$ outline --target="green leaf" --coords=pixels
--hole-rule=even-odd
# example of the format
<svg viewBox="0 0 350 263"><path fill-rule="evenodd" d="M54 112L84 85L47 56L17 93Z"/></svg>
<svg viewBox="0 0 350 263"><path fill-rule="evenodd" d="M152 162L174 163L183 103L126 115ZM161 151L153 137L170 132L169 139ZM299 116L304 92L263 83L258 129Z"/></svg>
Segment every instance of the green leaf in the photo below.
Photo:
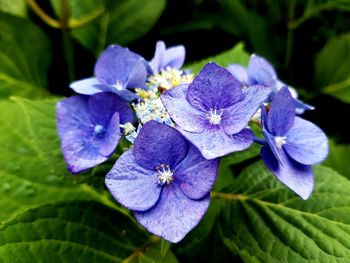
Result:
<svg viewBox="0 0 350 263"><path fill-rule="evenodd" d="M25 17L27 13L26 3L25 0L10 0L12 1L4 0L0 0L0 11L6 13L22 17Z"/></svg>
<svg viewBox="0 0 350 263"><path fill-rule="evenodd" d="M83 46L92 52L97 56L108 44L116 44L125 45L137 39L149 31L157 21L164 9L166 4L166 0L146 0L141 3L137 0L121 0L117 1L109 0L93 0L85 1L83 6L79 0L71 0L69 2L72 19L76 21L82 20L97 10L103 11L99 17L83 27L79 28L73 30L73 37L77 39ZM56 13L60 13L60 0L51 0Z"/></svg>
<svg viewBox="0 0 350 263"><path fill-rule="evenodd" d="M117 211L113 211L98 203L90 201L75 201L45 205L25 211L0 225L0 262L49 262L161 262L161 257L159 252L159 237L149 237L147 233L139 227L127 216ZM169 251L165 262L178 262L173 254Z"/></svg>
<svg viewBox="0 0 350 263"><path fill-rule="evenodd" d="M39 28L28 20L6 14L0 13L0 97L1 98L7 97L13 95L34 98L43 97L48 92L44 89L46 86L46 73L51 61L51 49L49 40Z"/></svg>
<svg viewBox="0 0 350 263"><path fill-rule="evenodd" d="M350 32L341 36L330 39L325 46L319 53L316 58L315 71L315 85L325 93L333 96L347 103L350 103L350 75L349 71L350 65Z"/></svg>
<svg viewBox="0 0 350 263"><path fill-rule="evenodd" d="M350 168L349 163L350 149L350 145L340 144L336 144L335 142L331 141L330 142L330 153L328 157L324 163L323 164L330 167L349 179L350 179Z"/></svg>
<svg viewBox="0 0 350 263"><path fill-rule="evenodd" d="M189 69L195 74L199 73L200 70L209 62L214 62L218 64L223 67L227 67L230 64L239 63L237 64L242 64L243 66L247 66L249 60L249 56L244 50L244 46L242 43L238 43L236 46L231 49L216 56L207 58L202 60L198 62L196 62L186 66L184 67Z"/></svg>
<svg viewBox="0 0 350 263"><path fill-rule="evenodd" d="M246 262L348 262L350 254L350 182L345 178L329 168L318 166L314 167L316 179L316 187L311 199L303 201L275 179L267 170L261 161L245 169L235 182L230 191L212 194L213 202L218 202L222 207L219 221L224 242L233 253L238 255Z"/></svg>

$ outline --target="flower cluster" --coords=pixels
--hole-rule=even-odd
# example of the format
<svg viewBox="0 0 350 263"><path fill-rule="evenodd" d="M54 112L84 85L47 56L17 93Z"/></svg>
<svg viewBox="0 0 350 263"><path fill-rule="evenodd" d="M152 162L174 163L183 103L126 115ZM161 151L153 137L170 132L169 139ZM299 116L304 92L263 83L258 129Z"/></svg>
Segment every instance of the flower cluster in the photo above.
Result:
<svg viewBox="0 0 350 263"><path fill-rule="evenodd" d="M182 68L185 58L185 47L177 46L167 48L161 40L157 45L153 59L147 61L139 55L125 48L115 45L110 46L101 54L96 63L93 77L71 83L71 89L80 94L60 101L57 105L57 126L63 154L69 170L73 173L79 173L106 161L115 151L121 136L125 137L131 144L130 148L121 155L105 178L107 188L118 202L132 211L139 223L154 234L172 242L178 242L197 225L209 207L211 189L217 176L220 157L249 148L255 142L262 144L261 156L268 169L284 184L305 200L309 197L313 189L314 181L311 165L322 162L328 154L327 138L320 128L296 115L314 108L298 100L296 91L279 80L273 67L262 57L252 55L247 68L234 64L229 65L227 69L213 63L207 63L197 76ZM249 127L250 120L260 124L264 138L257 138Z"/></svg>

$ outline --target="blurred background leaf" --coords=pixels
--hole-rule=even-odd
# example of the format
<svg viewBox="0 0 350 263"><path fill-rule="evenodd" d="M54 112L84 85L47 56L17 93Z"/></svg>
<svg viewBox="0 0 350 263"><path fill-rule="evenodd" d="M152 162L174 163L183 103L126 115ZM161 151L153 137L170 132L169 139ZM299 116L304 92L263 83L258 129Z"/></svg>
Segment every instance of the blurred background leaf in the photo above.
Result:
<svg viewBox="0 0 350 263"><path fill-rule="evenodd" d="M143 0L141 6L139 1L135 0L120 0L116 1L110 0L90 0L82 2L78 0L71 0L69 3L71 19L78 21L101 10L101 15L89 24L73 30L72 35L76 39L86 48L92 52L97 56L107 45L114 44L125 45L147 33L156 22L164 9L166 4L166 0ZM60 0L51 0L56 14L60 15Z"/></svg>
<svg viewBox="0 0 350 263"><path fill-rule="evenodd" d="M22 17L26 17L27 13L27 8L25 0L10 0L12 1L4 0L0 0L0 11L6 13Z"/></svg>
<svg viewBox="0 0 350 263"><path fill-rule="evenodd" d="M52 52L49 39L37 26L28 20L3 13L0 13L0 98L4 98L13 95L23 96L33 98L41 98L48 94L46 87L47 83L47 71L51 62Z"/></svg>
<svg viewBox="0 0 350 263"><path fill-rule="evenodd" d="M319 89L321 89L325 93L333 96L345 102L350 103L350 37L350 33L337 37L331 38L317 56L315 64L315 83Z"/></svg>

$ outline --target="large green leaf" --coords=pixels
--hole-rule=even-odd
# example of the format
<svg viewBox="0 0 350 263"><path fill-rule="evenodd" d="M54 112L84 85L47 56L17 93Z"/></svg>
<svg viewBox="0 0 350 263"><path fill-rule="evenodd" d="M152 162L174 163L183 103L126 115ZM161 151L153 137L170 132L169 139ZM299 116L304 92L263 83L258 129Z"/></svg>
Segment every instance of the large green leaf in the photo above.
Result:
<svg viewBox="0 0 350 263"><path fill-rule="evenodd" d="M350 103L350 74L349 70L350 66L350 32L341 36L330 39L325 46L320 52L317 56L316 60L315 69L315 80L316 86L320 89L325 93L333 96L345 102Z"/></svg>
<svg viewBox="0 0 350 263"><path fill-rule="evenodd" d="M207 58L202 60L198 62L193 63L186 66L184 67L189 69L195 74L197 74L203 67L203 66L209 62L214 62L218 64L223 67L227 67L230 64L241 64L245 67L247 65L249 60L249 56L244 50L244 46L242 43L238 43L236 46L231 49L216 56Z"/></svg>
<svg viewBox="0 0 350 263"><path fill-rule="evenodd" d="M212 193L213 201L222 206L220 220L221 234L225 243L234 254L238 254L245 262L348 262L350 255L350 182L331 169L320 166L314 167L316 178L316 187L311 199L303 201L275 179L267 170L261 161L245 169L228 192Z"/></svg>
<svg viewBox="0 0 350 263"><path fill-rule="evenodd" d="M117 211L113 211L98 203L89 201L76 201L51 204L28 210L7 221L0 225L0 262L97 262L161 262L159 238L149 235L135 224L129 217ZM164 259L165 262L178 262L170 250L169 250Z"/></svg>
<svg viewBox="0 0 350 263"><path fill-rule="evenodd" d="M350 145L342 144L337 144L334 142L330 141L330 153L324 164L325 165L330 167L349 179L350 179L350 168L349 163L350 149Z"/></svg>
<svg viewBox="0 0 350 263"><path fill-rule="evenodd" d="M100 10L102 14L99 17L83 27L73 30L73 36L85 47L97 55L104 49L106 45L113 44L118 44L125 45L134 40L140 37L150 30L158 19L165 7L166 0L146 0L141 2L137 0L120 0L116 1L110 0L91 0L85 1L83 5L80 0L69 0L71 18L77 21L83 20ZM56 13L60 13L60 0L51 0Z"/></svg>
<svg viewBox="0 0 350 263"><path fill-rule="evenodd" d="M51 49L49 40L41 30L28 20L6 14L0 13L0 99L11 95L22 96L33 98L41 97L46 94L45 85L46 87L46 73L51 60Z"/></svg>

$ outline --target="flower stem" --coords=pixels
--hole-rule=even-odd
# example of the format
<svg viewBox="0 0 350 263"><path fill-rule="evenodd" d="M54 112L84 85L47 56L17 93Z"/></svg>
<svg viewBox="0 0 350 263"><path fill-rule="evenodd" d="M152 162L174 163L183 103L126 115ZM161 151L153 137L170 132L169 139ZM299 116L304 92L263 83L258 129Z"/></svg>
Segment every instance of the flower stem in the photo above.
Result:
<svg viewBox="0 0 350 263"><path fill-rule="evenodd" d="M267 145L267 143L265 139L260 139L262 138L255 137L254 140L254 142L259 144L262 145Z"/></svg>
<svg viewBox="0 0 350 263"><path fill-rule="evenodd" d="M39 17L48 25L54 28L61 28L61 26L60 21L57 20L48 15L36 2L35 0L26 0L27 3L34 13Z"/></svg>

